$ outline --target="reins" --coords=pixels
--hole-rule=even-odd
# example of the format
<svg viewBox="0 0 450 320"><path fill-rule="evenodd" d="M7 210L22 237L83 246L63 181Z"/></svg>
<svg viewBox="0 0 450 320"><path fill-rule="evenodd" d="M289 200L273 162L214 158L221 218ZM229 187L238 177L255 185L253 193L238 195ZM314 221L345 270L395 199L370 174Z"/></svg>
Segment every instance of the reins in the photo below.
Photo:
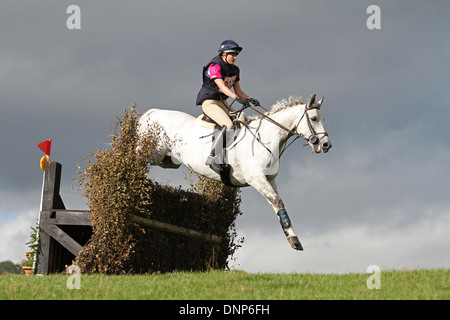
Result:
<svg viewBox="0 0 450 320"><path fill-rule="evenodd" d="M319 108L309 105L312 105L311 101L314 101L315 95L311 99L305 106L304 112L295 126L294 129L295 130L306 115L307 123L310 130L311 134L307 139L303 134L299 134L294 131L287 128L271 118L262 112L251 106L246 106L232 113L239 116L243 110L247 108L251 109L262 116L263 118L276 125L287 132L291 136L296 136L290 143L284 146L280 153L280 157L289 146L300 137L309 142L302 146L308 146L310 143L314 145L318 144L325 136L329 136L327 132L323 132L317 133L312 126L310 118L306 111ZM270 111L262 106L258 106L266 112ZM320 134L324 135L319 139L317 136ZM230 110L232 105L236 100L234 100L230 106Z"/></svg>
<svg viewBox="0 0 450 320"><path fill-rule="evenodd" d="M245 106L242 108L232 113L240 115L241 112L247 108L249 108L261 115L264 118L292 135L298 135L295 132L285 127L262 112L253 107L249 105L250 106ZM258 106L262 109L267 112L269 112L269 110L268 110L262 106ZM237 100L235 100L231 103L230 107L231 109L232 104Z"/></svg>

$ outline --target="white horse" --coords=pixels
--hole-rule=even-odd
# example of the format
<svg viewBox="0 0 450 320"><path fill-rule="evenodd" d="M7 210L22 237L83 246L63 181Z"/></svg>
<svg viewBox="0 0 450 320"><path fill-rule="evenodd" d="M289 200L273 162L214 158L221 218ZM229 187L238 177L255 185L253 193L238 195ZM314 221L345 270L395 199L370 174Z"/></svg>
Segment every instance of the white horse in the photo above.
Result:
<svg viewBox="0 0 450 320"><path fill-rule="evenodd" d="M324 119L320 110L324 98L316 102L314 94L307 104L303 104L300 98L291 98L287 101L278 102L272 109L259 117L253 117L249 123L241 129L236 130L224 150L228 170L220 174L210 168L205 162L211 152L212 138L219 138L217 129L207 128L203 122L183 112L157 109L151 109L142 115L138 124L138 132L140 137L144 137L150 132L158 135L157 146L150 160L150 165L156 165L166 168L177 168L182 164L198 174L217 181L222 181L237 187L252 186L265 197L277 215L288 241L293 248L299 250L303 249L285 209L283 202L278 193L275 179L279 171L279 162L282 151L291 136L296 135L304 138L313 149L313 153L328 152L332 145L324 128L323 123Z"/></svg>

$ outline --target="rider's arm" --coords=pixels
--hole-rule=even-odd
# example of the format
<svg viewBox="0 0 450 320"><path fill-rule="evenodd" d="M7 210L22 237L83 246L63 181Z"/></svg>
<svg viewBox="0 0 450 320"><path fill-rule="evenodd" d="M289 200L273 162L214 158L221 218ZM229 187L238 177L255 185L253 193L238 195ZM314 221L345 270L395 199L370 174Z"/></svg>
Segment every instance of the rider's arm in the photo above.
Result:
<svg viewBox="0 0 450 320"><path fill-rule="evenodd" d="M235 99L237 98L237 94L232 91L226 86L224 80L220 78L216 78L218 79L214 79L214 81L218 87L220 91L228 96L233 99Z"/></svg>
<svg viewBox="0 0 450 320"><path fill-rule="evenodd" d="M233 86L235 92L234 92L226 86L223 80L224 79L218 78L219 79L214 79L214 81L218 87L220 91L221 92L225 94L229 97L235 100L238 96L244 99L248 99L249 97L241 88L239 82L235 82Z"/></svg>
<svg viewBox="0 0 450 320"><path fill-rule="evenodd" d="M248 99L251 97L249 96L241 89L240 84L239 82L235 82L233 86L234 88L235 93L240 97L244 99Z"/></svg>

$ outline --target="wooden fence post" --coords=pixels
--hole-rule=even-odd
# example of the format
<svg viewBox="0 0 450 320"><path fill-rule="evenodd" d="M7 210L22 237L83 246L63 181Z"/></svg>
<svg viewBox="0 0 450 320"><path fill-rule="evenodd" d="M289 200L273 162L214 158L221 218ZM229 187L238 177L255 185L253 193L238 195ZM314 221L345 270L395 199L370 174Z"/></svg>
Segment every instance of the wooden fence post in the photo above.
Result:
<svg viewBox="0 0 450 320"><path fill-rule="evenodd" d="M60 244L63 248L69 251L75 257L82 250L82 246L62 229L61 226L91 226L89 211L83 210L67 210L60 195L60 186L62 166L59 162L50 162L46 167L44 175L42 202L42 208L40 214L39 224L40 228L40 247L38 261L37 273L42 274L46 274L58 271L58 258L56 252L58 251L56 242Z"/></svg>

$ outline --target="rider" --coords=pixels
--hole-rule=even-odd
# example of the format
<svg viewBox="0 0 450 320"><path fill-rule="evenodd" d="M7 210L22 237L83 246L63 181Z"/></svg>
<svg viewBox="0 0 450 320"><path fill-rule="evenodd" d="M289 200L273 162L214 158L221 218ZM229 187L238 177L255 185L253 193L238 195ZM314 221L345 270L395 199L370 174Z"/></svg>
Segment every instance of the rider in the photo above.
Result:
<svg viewBox="0 0 450 320"><path fill-rule="evenodd" d="M219 54L210 61L203 69L203 84L197 96L196 104L202 106L203 113L213 120L222 127L218 137L227 137L226 130L233 128L233 124L230 118L230 113L235 111L226 100L229 97L237 101L245 107L250 106L250 102L256 106L260 105L257 99L249 97L240 87L240 69L234 64L238 55L243 50L234 40L224 40L221 44L218 50ZM222 139L216 138L212 147L211 153L206 162L215 171L222 171L223 157L223 152L216 155L216 147L219 143L223 143ZM230 89L233 88L234 92Z"/></svg>

